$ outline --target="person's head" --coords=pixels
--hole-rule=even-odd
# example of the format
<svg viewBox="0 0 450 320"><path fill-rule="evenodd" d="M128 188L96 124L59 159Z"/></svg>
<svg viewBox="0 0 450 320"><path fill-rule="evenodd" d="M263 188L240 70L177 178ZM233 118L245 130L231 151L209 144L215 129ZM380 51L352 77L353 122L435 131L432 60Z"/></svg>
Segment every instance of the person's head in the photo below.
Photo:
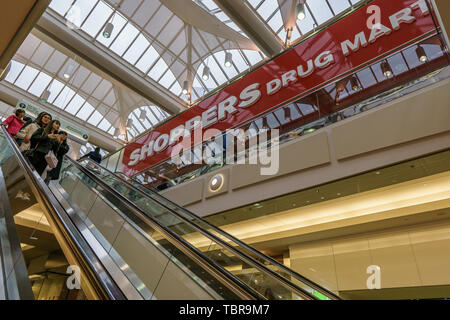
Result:
<svg viewBox="0 0 450 320"><path fill-rule="evenodd" d="M95 149L95 153L99 154L101 149L99 148L101 147L96 147Z"/></svg>
<svg viewBox="0 0 450 320"><path fill-rule="evenodd" d="M52 121L48 123L44 130L44 134L48 134L57 133L60 127L60 122L57 120L52 120Z"/></svg>
<svg viewBox="0 0 450 320"><path fill-rule="evenodd" d="M18 118L22 119L25 115L25 110L21 109L17 109L15 112L15 114Z"/></svg>
<svg viewBox="0 0 450 320"><path fill-rule="evenodd" d="M63 137L63 140L66 140L67 138L67 132L63 131L59 131L59 133L57 133Z"/></svg>
<svg viewBox="0 0 450 320"><path fill-rule="evenodd" d="M41 112L37 117L35 121L38 125L42 127L46 127L48 124L52 119L51 115L46 112Z"/></svg>

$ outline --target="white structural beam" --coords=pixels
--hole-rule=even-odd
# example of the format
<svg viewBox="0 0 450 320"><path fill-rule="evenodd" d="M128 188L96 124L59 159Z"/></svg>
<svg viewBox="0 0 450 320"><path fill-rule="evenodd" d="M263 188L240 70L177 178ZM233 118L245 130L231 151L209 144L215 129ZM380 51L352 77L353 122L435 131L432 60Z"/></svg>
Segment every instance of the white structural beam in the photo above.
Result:
<svg viewBox="0 0 450 320"><path fill-rule="evenodd" d="M183 100L169 93L167 89L163 87L154 81L135 72L119 58L114 56L112 52L94 43L80 32L68 28L63 18L46 10L36 26L37 29L69 50L103 72L107 74L130 89L161 108L172 114L176 114L186 109L187 105Z"/></svg>
<svg viewBox="0 0 450 320"><path fill-rule="evenodd" d="M265 54L269 57L271 57L279 53L285 48L278 38L272 31L254 12L251 8L249 8L245 1L227 0L214 0L218 7L234 21L239 27L260 49Z"/></svg>

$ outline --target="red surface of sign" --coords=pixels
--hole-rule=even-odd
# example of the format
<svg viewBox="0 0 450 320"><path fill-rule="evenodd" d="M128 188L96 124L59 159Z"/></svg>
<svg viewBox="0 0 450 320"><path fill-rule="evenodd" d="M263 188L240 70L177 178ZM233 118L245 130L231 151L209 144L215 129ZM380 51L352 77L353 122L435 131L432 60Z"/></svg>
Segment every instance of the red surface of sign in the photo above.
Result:
<svg viewBox="0 0 450 320"><path fill-rule="evenodd" d="M122 171L128 175L132 175L171 157L173 145L169 145L161 151L142 157L140 161L131 165L139 152L135 149L139 149L165 134L170 135L172 130L197 116L202 116L209 108L211 112L206 116L206 120L217 118L219 108L211 109L232 96L236 97L235 112L225 112L223 117L204 130L214 128L222 131L236 126L290 100L300 97L335 78L402 47L435 29L431 14L423 12L425 1L409 0L375 0L329 27L323 31L306 40L214 95L202 101L190 109L129 145L125 149L123 158ZM257 101L247 107L238 107L242 102L253 100L242 94L245 88L259 83L258 90L261 96ZM374 5L381 7L381 24L376 27L377 33L368 28L368 24L371 20L372 12L368 8ZM270 96L267 83L283 82L283 74L285 85ZM357 48L353 45L359 33L359 40L367 40L367 45ZM308 69L308 63L314 66L314 70L307 75L299 76ZM333 62L329 64L325 63L332 55ZM348 56L343 54L348 50Z"/></svg>

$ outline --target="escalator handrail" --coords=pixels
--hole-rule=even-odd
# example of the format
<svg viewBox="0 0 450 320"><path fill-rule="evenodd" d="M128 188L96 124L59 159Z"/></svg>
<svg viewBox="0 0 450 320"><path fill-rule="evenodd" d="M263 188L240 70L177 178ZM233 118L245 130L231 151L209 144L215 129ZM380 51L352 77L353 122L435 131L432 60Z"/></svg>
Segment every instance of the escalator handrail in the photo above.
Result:
<svg viewBox="0 0 450 320"><path fill-rule="evenodd" d="M85 159L91 164L100 168L126 184L131 189L145 198L149 198L157 203L186 223L190 225L200 233L219 244L238 256L245 261L267 275L279 281L283 286L288 287L300 296L304 297L306 296L311 299L318 299L310 293L286 279L246 253L238 250L234 247L196 224L192 221L187 219L158 200L152 198L147 194L137 188L114 173L106 169L97 163L90 160L91 159ZM260 253L258 256L262 256L264 260L268 260L267 257ZM252 252L258 252L257 250L252 248ZM340 299L331 294L334 299ZM197 218L192 212L190 215ZM83 167L79 163L76 163L76 165ZM244 244L244 247L248 248L248 245ZM322 289L318 292L322 292L326 290ZM226 232L224 236L229 236ZM185 209L183 210L189 212ZM312 285L311 287L315 289ZM75 160L69 159L73 161Z"/></svg>
<svg viewBox="0 0 450 320"><path fill-rule="evenodd" d="M169 199L149 188L148 188L132 177L128 177L129 179L145 188L164 201L168 202L194 219L199 220L213 230L223 236L229 239L258 257L281 269L296 279L304 283L319 292L335 300L339 300L342 299L333 293L289 268L270 257L264 254L228 233L208 222L194 213L186 209ZM107 172L124 181L135 190L142 194L143 192L127 181L121 178L115 173L99 164L94 162L90 159L84 159L93 164L98 166ZM155 201L167 208L166 206L156 199L154 199ZM172 211L169 207L168 209Z"/></svg>
<svg viewBox="0 0 450 320"><path fill-rule="evenodd" d="M169 241L195 261L200 262L203 266L207 266L209 270L214 271L215 275L212 276L219 276L223 279L231 280L234 285L235 292L250 299L264 300L265 298L234 275L201 252L179 235L175 233L163 224L158 221L127 198L118 192L103 181L90 171L73 159L66 155L65 158L69 160L75 167L103 188L116 197L119 201L123 203L138 216L143 216L147 218L145 222L160 232ZM229 281L223 283L229 287Z"/></svg>
<svg viewBox="0 0 450 320"><path fill-rule="evenodd" d="M29 177L29 181L37 192L46 205L45 208L53 213L50 215L59 219L59 221L54 221L68 233L62 235L70 238L65 240L72 244L71 248L78 251L77 257L81 259L83 264L91 271L90 275L95 277L96 291L102 299L121 300L125 300L126 298L121 289L113 279L100 260L96 255L82 236L71 220L67 221L62 218L62 213L63 209L56 199L52 199L49 195L51 193L50 189L47 194L44 190L43 181L40 182L37 175L30 166L27 160L22 154L10 135L2 125L2 134L5 139L11 148L19 164L23 169L25 175Z"/></svg>

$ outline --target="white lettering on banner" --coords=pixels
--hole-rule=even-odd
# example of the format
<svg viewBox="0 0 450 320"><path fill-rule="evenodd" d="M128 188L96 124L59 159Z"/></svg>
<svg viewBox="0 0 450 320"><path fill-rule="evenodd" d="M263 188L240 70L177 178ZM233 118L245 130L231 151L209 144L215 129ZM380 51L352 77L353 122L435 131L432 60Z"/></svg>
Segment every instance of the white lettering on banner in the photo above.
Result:
<svg viewBox="0 0 450 320"><path fill-rule="evenodd" d="M424 16L429 14L429 9L427 4L425 0L419 0L411 5L411 8L414 9L419 8Z"/></svg>
<svg viewBox="0 0 450 320"><path fill-rule="evenodd" d="M297 74L296 70L292 70L282 75L282 81L283 87L288 87L289 83L294 83L298 80L297 78Z"/></svg>
<svg viewBox="0 0 450 320"><path fill-rule="evenodd" d="M240 98L242 101L239 105L240 108L246 108L252 105L258 101L261 97L261 91L259 90L260 84L256 83L251 85L244 89L240 95Z"/></svg>
<svg viewBox="0 0 450 320"><path fill-rule="evenodd" d="M275 79L267 83L266 88L267 86L267 93L269 96L274 94L280 90L281 88L281 80L277 79Z"/></svg>
<svg viewBox="0 0 450 320"><path fill-rule="evenodd" d="M169 145L171 146L176 143L178 142L179 138L186 135L186 131L184 125L181 125L171 130L170 135Z"/></svg>
<svg viewBox="0 0 450 320"><path fill-rule="evenodd" d="M400 25L402 22L407 23L413 23L416 19L415 17L411 15L412 13L412 9L410 8L406 8L391 16L390 17L390 21L393 29L396 30L400 29Z"/></svg>
<svg viewBox="0 0 450 320"><path fill-rule="evenodd" d="M307 71L304 71L302 64L301 66L300 64L297 68L298 75L303 78L304 78L310 75L314 72L314 65L312 60L308 60L307 65Z"/></svg>
<svg viewBox="0 0 450 320"><path fill-rule="evenodd" d="M154 143L154 148L153 148L155 152L160 152L165 149L168 145L169 139L169 135L167 134L163 134L158 137Z"/></svg>
<svg viewBox="0 0 450 320"><path fill-rule="evenodd" d="M154 142L152 141L131 153L128 166L133 166L151 156L164 150L170 145L179 148L178 144L184 142L185 138L191 135L192 130L194 130L194 145L203 143L201 131L220 121L226 120L228 116L237 113L242 109L250 107L260 100L263 93L260 87L265 86L266 95L271 96L297 82L301 78L305 78L311 75L318 69L324 69L335 63L335 55L330 51L324 51L307 61L303 61L293 70L284 70L280 76L265 83L253 83L242 90L238 97L231 96L204 111L201 115L197 115L170 131L170 135L166 134L160 135ZM419 0L411 5L389 16L390 26L386 26L381 23L381 9L375 5L368 7L367 13L372 14L366 21L370 31L358 31L354 37L343 41L340 45L343 55L347 57L364 47L374 43L380 38L391 34L393 30L399 30L404 25L410 24L418 19L413 15L413 10L420 10L423 15L429 14L428 6L425 0ZM200 132L197 135L197 128Z"/></svg>
<svg viewBox="0 0 450 320"><path fill-rule="evenodd" d="M234 107L237 103L237 99L235 96L231 96L231 97L218 104L218 119L219 121L224 119L225 117L226 119L226 112L228 112L228 114L233 114L237 112L238 110Z"/></svg>
<svg viewBox="0 0 450 320"><path fill-rule="evenodd" d="M359 32L361 33L356 34L354 43L349 40L345 40L341 45L344 56L348 56L352 52L357 52L361 47L365 47L368 45L366 37L364 31Z"/></svg>

